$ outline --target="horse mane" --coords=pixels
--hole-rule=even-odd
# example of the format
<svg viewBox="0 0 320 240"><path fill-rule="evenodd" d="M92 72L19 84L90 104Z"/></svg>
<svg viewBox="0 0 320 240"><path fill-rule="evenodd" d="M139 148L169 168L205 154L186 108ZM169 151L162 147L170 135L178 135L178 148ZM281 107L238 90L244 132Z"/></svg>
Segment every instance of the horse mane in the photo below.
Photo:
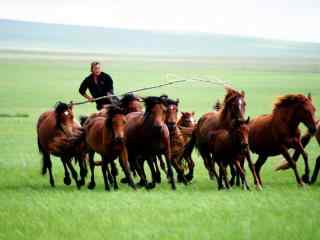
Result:
<svg viewBox="0 0 320 240"><path fill-rule="evenodd" d="M302 103L302 104L309 100L302 94L289 94L282 96L278 97L274 104L274 109L272 110L277 110L277 109L289 107L295 104Z"/></svg>
<svg viewBox="0 0 320 240"><path fill-rule="evenodd" d="M69 105L60 101L59 101L55 104L54 109L56 123L56 127L61 130L63 130L61 124L60 115L64 112L68 110L69 110Z"/></svg>
<svg viewBox="0 0 320 240"><path fill-rule="evenodd" d="M128 93L126 94L122 97L120 101L121 107L127 107L127 106L130 102L138 100L139 102L140 98L132 93Z"/></svg>
<svg viewBox="0 0 320 240"><path fill-rule="evenodd" d="M105 121L106 125L107 128L111 128L112 124L112 120L114 116L118 114L122 114L125 115L125 111L120 106L115 104L110 104L112 105L108 106L108 112L107 117Z"/></svg>
<svg viewBox="0 0 320 240"><path fill-rule="evenodd" d="M143 99L145 105L146 111L145 109L145 114L149 114L154 106L157 104L165 104L163 105L168 106L168 96L166 95L161 95L160 97L154 96L150 96Z"/></svg>

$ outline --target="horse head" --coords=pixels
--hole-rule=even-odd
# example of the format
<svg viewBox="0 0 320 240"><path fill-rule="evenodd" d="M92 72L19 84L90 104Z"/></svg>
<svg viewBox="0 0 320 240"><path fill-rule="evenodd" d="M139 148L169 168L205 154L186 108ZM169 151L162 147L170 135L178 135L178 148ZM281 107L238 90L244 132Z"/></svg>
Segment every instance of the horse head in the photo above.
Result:
<svg viewBox="0 0 320 240"><path fill-rule="evenodd" d="M249 142L248 138L249 134L249 129L248 124L250 120L249 116L246 120L240 119L234 119L231 124L231 126L230 133L233 145L238 147L240 150L241 151L246 151L248 148Z"/></svg>
<svg viewBox="0 0 320 240"><path fill-rule="evenodd" d="M137 96L131 93L126 93L122 98L120 102L121 106L127 114L133 112L142 112L143 109L142 106L140 97Z"/></svg>
<svg viewBox="0 0 320 240"><path fill-rule="evenodd" d="M151 126L152 128L157 130L161 130L165 123L166 118L167 106L168 106L167 102L168 98L166 95L163 95L159 97L151 96L144 98L143 99L145 106L146 110L145 111L145 119L147 119L151 122Z"/></svg>
<svg viewBox="0 0 320 240"><path fill-rule="evenodd" d="M124 143L125 128L127 123L126 117L125 113L123 109L117 105L113 105L108 106L108 113L106 121L106 127L112 130L113 135L113 139L115 143Z"/></svg>
<svg viewBox="0 0 320 240"><path fill-rule="evenodd" d="M240 92L230 88L226 88L227 93L225 96L223 106L223 111L225 114L229 113L232 120L233 119L238 119L236 118L244 119L246 103L244 97L245 99L245 95L244 91L240 91Z"/></svg>
<svg viewBox="0 0 320 240"><path fill-rule="evenodd" d="M63 130L62 124L63 125L69 125L67 124L73 122L74 118L73 109L72 105L64 103L59 101L60 102L57 102L54 108L55 117L56 121L56 127L59 129Z"/></svg>
<svg viewBox="0 0 320 240"><path fill-rule="evenodd" d="M195 121L195 117L194 119L195 114L194 110L193 112L181 112L181 126L186 127L194 127L196 122Z"/></svg>
<svg viewBox="0 0 320 240"><path fill-rule="evenodd" d="M167 99L167 106L166 119L165 121L167 126L169 130L170 131L174 131L176 127L178 119L178 109L179 99L175 100L169 99Z"/></svg>

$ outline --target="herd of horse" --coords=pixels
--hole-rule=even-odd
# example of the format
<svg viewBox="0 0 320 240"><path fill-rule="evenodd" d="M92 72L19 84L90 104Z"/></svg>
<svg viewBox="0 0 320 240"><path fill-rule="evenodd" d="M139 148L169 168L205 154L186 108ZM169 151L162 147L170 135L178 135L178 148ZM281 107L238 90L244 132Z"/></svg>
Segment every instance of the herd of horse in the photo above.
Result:
<svg viewBox="0 0 320 240"><path fill-rule="evenodd" d="M194 170L195 164L192 158L192 153L195 147L202 158L210 180L217 180L218 189L229 188L234 185L242 186L245 190L250 189L246 179L244 164L246 160L257 189L262 189L261 168L269 156L283 155L284 161L278 166L276 170L292 168L298 185L302 186L306 183L311 184L315 182L320 169L320 155L317 159L311 179L307 153L303 149L314 135L320 145L320 122L315 119L315 110L310 93L307 97L301 94L289 94L278 98L274 105L272 113L258 116L250 120L245 118L246 101L244 92L226 87L226 94L222 103L217 102L213 110L203 115L195 122L195 112L179 112L179 100L174 100L165 95L159 96L140 97L132 94L126 94L120 99L106 106L101 110L87 117L81 117L80 124L75 118L72 104L58 102L53 110L45 111L38 119L37 128L38 146L43 159L42 174L49 172L49 179L51 186L55 186L50 155L60 158L64 168L64 182L67 186L71 184L70 172L78 188L84 185L87 174L87 163L91 173L88 189L94 189L96 185L95 180L95 166L101 166L105 190L118 189L118 171L116 162L117 158L125 176L121 181L134 189L141 187L151 189L161 182L161 170L165 173L168 181L172 189L176 189L176 182L182 183L186 185L191 182L194 176ZM301 154L304 160L305 171L301 178L296 163ZM307 127L307 133L302 137L299 128L301 122ZM250 156L250 151L258 155L258 161L253 163ZM148 180L145 168L146 161L152 179ZM95 152L101 155L101 161L94 161ZM79 165L80 178L74 167L74 163ZM295 151L292 157L288 152L292 147ZM231 175L228 179L228 169ZM138 182L133 181L138 177Z"/></svg>

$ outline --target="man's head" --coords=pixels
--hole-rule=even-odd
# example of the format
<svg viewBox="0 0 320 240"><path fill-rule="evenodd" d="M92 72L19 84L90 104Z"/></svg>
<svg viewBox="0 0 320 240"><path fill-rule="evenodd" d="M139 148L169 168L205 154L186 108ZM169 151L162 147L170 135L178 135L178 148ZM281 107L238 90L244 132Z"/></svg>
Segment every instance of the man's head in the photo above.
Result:
<svg viewBox="0 0 320 240"><path fill-rule="evenodd" d="M102 70L101 64L100 63L95 61L96 62L92 62L91 65L91 72L95 75L97 76L100 75L100 74Z"/></svg>

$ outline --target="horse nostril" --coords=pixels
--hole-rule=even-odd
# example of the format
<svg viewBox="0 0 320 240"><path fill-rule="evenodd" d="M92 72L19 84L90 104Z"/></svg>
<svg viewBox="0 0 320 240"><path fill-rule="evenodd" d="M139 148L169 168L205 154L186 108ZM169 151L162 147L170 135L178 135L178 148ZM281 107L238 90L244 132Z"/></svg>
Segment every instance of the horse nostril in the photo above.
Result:
<svg viewBox="0 0 320 240"><path fill-rule="evenodd" d="M176 125L175 123L167 123L168 128L171 130L175 129Z"/></svg>
<svg viewBox="0 0 320 240"><path fill-rule="evenodd" d="M116 137L115 140L116 145L117 144L125 142L123 141L125 140L121 137Z"/></svg>
<svg viewBox="0 0 320 240"><path fill-rule="evenodd" d="M314 134L317 130L315 126L312 126L309 130L311 134Z"/></svg>

